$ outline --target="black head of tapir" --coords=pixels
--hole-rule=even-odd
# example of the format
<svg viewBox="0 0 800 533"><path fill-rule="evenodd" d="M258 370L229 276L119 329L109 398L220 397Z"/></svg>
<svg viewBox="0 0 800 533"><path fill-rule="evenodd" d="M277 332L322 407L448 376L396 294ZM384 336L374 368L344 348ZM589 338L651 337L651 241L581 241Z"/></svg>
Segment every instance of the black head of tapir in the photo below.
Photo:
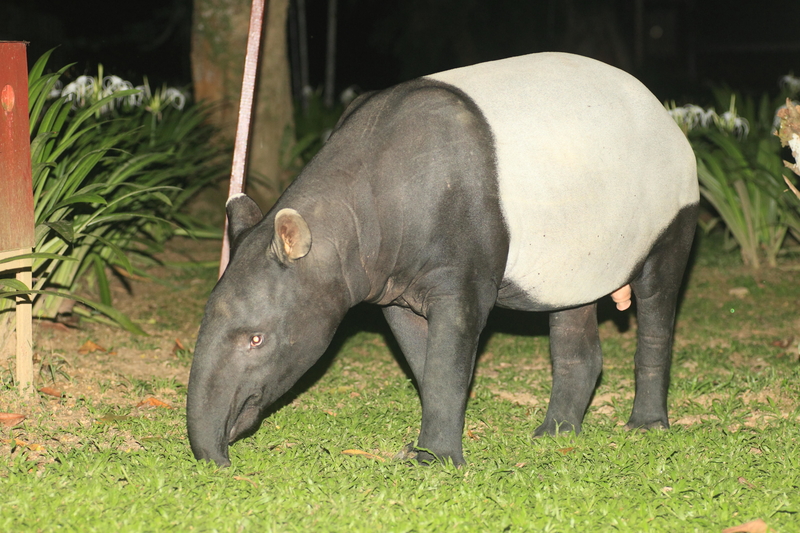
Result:
<svg viewBox="0 0 800 533"><path fill-rule="evenodd" d="M323 353L350 303L335 296L340 293L334 282L329 288L311 259L305 260L311 248L311 233L302 216L292 209L284 209L265 220L255 202L242 194L228 201L229 232L232 245L232 262L208 300L193 362L189 386L192 391L187 406L189 436L196 458L228 464L228 444L261 420L262 410L287 391ZM320 288L319 292L306 290L312 284Z"/></svg>
<svg viewBox="0 0 800 533"><path fill-rule="evenodd" d="M326 144L264 217L255 203L244 195L232 197L227 206L232 247L231 263L208 300L192 363L187 402L189 438L195 457L228 465L228 445L260 421L264 408L284 394L323 353L348 309L361 301L379 305L418 385L422 410L420 434L414 449L418 462L439 458L463 464L462 433L479 338L492 307L549 312L553 386L547 412L535 435L579 429L602 367L596 312L596 300L610 295L623 303L635 296L639 340L635 356L636 393L628 427L668 427L667 394L677 296L694 234L699 196L694 153L680 129L657 99L632 76L596 61L568 54L544 53L481 64L429 76L359 98L350 106Z"/></svg>

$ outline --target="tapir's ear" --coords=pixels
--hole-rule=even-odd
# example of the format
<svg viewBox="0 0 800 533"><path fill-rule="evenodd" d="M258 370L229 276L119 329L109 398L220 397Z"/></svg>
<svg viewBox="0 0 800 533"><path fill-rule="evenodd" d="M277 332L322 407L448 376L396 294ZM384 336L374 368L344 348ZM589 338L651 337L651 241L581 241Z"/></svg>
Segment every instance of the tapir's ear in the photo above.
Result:
<svg viewBox="0 0 800 533"><path fill-rule="evenodd" d="M226 204L226 210L228 218L228 224L229 240L231 244L235 243L237 237L244 231L252 227L262 219L263 215L256 202L243 193L239 193L230 197Z"/></svg>
<svg viewBox="0 0 800 533"><path fill-rule="evenodd" d="M277 212L274 221L275 232L272 243L271 249L284 264L290 263L307 255L311 247L311 232L305 220L295 209L285 208Z"/></svg>

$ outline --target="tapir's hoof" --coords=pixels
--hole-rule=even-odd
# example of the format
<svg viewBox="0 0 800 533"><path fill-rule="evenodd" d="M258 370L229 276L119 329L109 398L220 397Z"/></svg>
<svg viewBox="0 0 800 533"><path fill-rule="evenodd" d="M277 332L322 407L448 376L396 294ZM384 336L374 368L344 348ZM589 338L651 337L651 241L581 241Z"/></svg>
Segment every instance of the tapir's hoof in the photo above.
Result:
<svg viewBox="0 0 800 533"><path fill-rule="evenodd" d="M545 422L536 429L533 434L534 438L540 437L547 435L555 436L561 434L573 432L576 434L580 433L580 424L576 425L566 421L558 422L551 420L545 420Z"/></svg>
<svg viewBox="0 0 800 533"><path fill-rule="evenodd" d="M413 443L409 443L400 450L393 458L393 460L428 466L436 462L446 462L450 460L458 467L465 465L465 461L462 456L455 458L449 456L439 457L426 450L417 448Z"/></svg>
<svg viewBox="0 0 800 533"><path fill-rule="evenodd" d="M670 426L668 421L664 420L658 420L646 422L641 422L630 420L625 426L625 430L633 430L646 431L654 429L661 430L667 430Z"/></svg>

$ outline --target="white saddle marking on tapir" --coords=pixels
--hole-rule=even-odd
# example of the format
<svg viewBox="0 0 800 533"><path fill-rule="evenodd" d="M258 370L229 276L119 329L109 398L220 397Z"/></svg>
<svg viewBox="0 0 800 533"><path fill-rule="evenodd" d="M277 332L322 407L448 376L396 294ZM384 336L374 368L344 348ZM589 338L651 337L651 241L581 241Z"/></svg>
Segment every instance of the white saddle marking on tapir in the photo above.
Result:
<svg viewBox="0 0 800 533"><path fill-rule="evenodd" d="M588 58L563 53L542 53L485 63L439 73L426 77L458 87L475 101L489 123L495 140L502 210L510 233L510 248L504 277L536 301L553 308L586 304L618 289L628 282L630 274L682 207L699 202L694 153L679 128L660 103L638 80L618 69Z"/></svg>

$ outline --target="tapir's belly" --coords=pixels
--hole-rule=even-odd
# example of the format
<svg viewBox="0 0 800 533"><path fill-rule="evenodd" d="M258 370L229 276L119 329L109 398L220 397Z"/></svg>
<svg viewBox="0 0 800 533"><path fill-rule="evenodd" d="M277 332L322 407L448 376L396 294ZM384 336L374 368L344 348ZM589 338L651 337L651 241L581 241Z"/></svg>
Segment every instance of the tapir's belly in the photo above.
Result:
<svg viewBox="0 0 800 533"><path fill-rule="evenodd" d="M541 308L561 308L589 303L628 283L656 240L683 207L699 200L694 156L684 136L654 96L634 78L614 68L587 58L557 54L535 54L436 74L428 77L458 87L477 103L493 132L497 157L498 184L503 214L511 239L504 280Z"/></svg>

